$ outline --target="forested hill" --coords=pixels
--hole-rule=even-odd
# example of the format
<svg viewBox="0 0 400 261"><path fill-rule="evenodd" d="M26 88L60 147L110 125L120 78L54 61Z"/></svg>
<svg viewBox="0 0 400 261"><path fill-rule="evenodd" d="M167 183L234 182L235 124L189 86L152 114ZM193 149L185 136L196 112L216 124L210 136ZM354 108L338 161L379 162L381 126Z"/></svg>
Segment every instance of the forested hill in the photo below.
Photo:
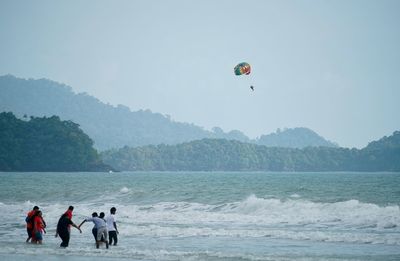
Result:
<svg viewBox="0 0 400 261"><path fill-rule="evenodd" d="M62 121L56 116L39 118L33 117L23 120L18 119L11 113L0 113L0 171L108 171L113 169L102 162L97 152L93 147L93 141L80 129L78 125L70 121Z"/></svg>
<svg viewBox="0 0 400 261"><path fill-rule="evenodd" d="M272 147L302 148L310 146L319 147L317 146L330 147L338 147L337 145L331 142L326 140L322 137L313 131L307 128L294 128L292 129L286 129L282 130L278 129L275 133L272 133L267 135L263 135L257 139L257 144Z"/></svg>
<svg viewBox="0 0 400 261"><path fill-rule="evenodd" d="M320 147L309 147L301 149L270 147L241 142L216 139L205 139L172 146L168 145L148 146L136 148L125 147L118 150L105 151L101 155L104 161L114 167L121 170L188 171L400 171L400 132L394 132L392 136L383 138L360 150L355 149Z"/></svg>
<svg viewBox="0 0 400 261"><path fill-rule="evenodd" d="M114 106L103 103L97 99L85 93L75 94L71 87L45 79L35 80L31 79L27 80L14 77L10 75L0 76L0 112L13 112L19 119L25 115L39 117L57 115L63 120L70 120L79 124L83 131L93 139L95 147L101 150L126 146L134 147L152 144L176 144L206 138L216 138L234 140L253 143L258 143L270 146L290 147L323 146L336 146L310 130L303 128L290 129L274 134L263 136L256 140L251 140L241 132L236 130L225 133L221 128L215 127L212 131L208 131L197 125L173 121L168 117L158 113L154 113L149 110L132 111L127 107L122 105ZM303 135L305 129L308 135Z"/></svg>
<svg viewBox="0 0 400 261"><path fill-rule="evenodd" d="M390 136L386 136L377 141L373 141L368 144L365 149L365 150L372 151L376 151L392 149L398 149L400 146L400 131L396 131Z"/></svg>

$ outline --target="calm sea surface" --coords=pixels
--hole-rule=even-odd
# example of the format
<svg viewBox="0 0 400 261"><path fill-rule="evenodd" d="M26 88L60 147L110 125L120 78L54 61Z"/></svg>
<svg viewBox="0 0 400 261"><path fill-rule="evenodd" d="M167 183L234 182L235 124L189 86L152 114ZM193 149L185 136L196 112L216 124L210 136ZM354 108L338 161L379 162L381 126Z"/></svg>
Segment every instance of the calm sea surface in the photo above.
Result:
<svg viewBox="0 0 400 261"><path fill-rule="evenodd" d="M73 261L126 259L135 260L333 260L400 260L400 173L311 173L215 172L132 172L110 173L4 173L0 174L0 211L2 218L0 225L0 260L69 260ZM84 223L82 235L73 228L69 249L59 249L60 239L54 237L57 220L70 204L75 206L73 221L78 224L94 211L108 213L112 206L117 207L117 224L120 230L119 245L115 247L95 249L91 233L92 223ZM26 244L25 214L37 204L43 212L48 228L41 246Z"/></svg>

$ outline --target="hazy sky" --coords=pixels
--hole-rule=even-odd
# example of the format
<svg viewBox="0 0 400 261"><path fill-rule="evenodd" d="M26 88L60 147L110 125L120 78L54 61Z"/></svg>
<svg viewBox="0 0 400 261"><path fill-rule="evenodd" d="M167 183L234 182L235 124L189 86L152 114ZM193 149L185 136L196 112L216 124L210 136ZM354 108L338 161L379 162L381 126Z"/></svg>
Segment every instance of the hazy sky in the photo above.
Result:
<svg viewBox="0 0 400 261"><path fill-rule="evenodd" d="M400 1L347 1L236 1L230 0L166 1L8 1L0 0L0 75L9 74L25 78L46 78L69 85L77 92L85 92L113 105L124 104L133 110L146 109L170 115L173 120L193 123L208 129L218 126L227 131L234 129L242 131L252 138L273 132L278 128L308 127L330 140L347 147L362 147L371 141L400 129ZM233 67L244 60L252 65L252 75L239 77L234 75ZM250 84L256 86L253 93L249 88Z"/></svg>

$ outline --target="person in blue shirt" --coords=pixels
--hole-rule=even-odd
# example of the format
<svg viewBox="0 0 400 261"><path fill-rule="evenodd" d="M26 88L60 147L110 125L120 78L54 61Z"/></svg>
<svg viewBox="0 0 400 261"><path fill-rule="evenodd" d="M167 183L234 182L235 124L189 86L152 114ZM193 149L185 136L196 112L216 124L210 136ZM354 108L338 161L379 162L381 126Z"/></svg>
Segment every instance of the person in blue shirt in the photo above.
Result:
<svg viewBox="0 0 400 261"><path fill-rule="evenodd" d="M92 218L87 218L84 220L82 222L79 226L79 229L84 223L89 221L94 223L95 227L97 230L96 244L96 248L99 248L99 246L102 238L103 236L105 241L107 250L109 246L108 241L108 235L107 226L105 220L99 217L98 216L97 212L93 212L92 214Z"/></svg>

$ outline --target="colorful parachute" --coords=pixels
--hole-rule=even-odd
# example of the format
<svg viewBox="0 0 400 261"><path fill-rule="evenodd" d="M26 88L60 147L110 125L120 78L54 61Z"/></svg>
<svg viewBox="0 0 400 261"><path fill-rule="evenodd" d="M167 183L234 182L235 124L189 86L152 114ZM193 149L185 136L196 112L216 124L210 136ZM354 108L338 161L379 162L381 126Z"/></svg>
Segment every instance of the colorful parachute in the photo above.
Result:
<svg viewBox="0 0 400 261"><path fill-rule="evenodd" d="M240 63L234 67L234 71L235 75L242 75L244 74L249 75L251 71L251 67L250 64L246 63L247 62L243 62L241 63Z"/></svg>

